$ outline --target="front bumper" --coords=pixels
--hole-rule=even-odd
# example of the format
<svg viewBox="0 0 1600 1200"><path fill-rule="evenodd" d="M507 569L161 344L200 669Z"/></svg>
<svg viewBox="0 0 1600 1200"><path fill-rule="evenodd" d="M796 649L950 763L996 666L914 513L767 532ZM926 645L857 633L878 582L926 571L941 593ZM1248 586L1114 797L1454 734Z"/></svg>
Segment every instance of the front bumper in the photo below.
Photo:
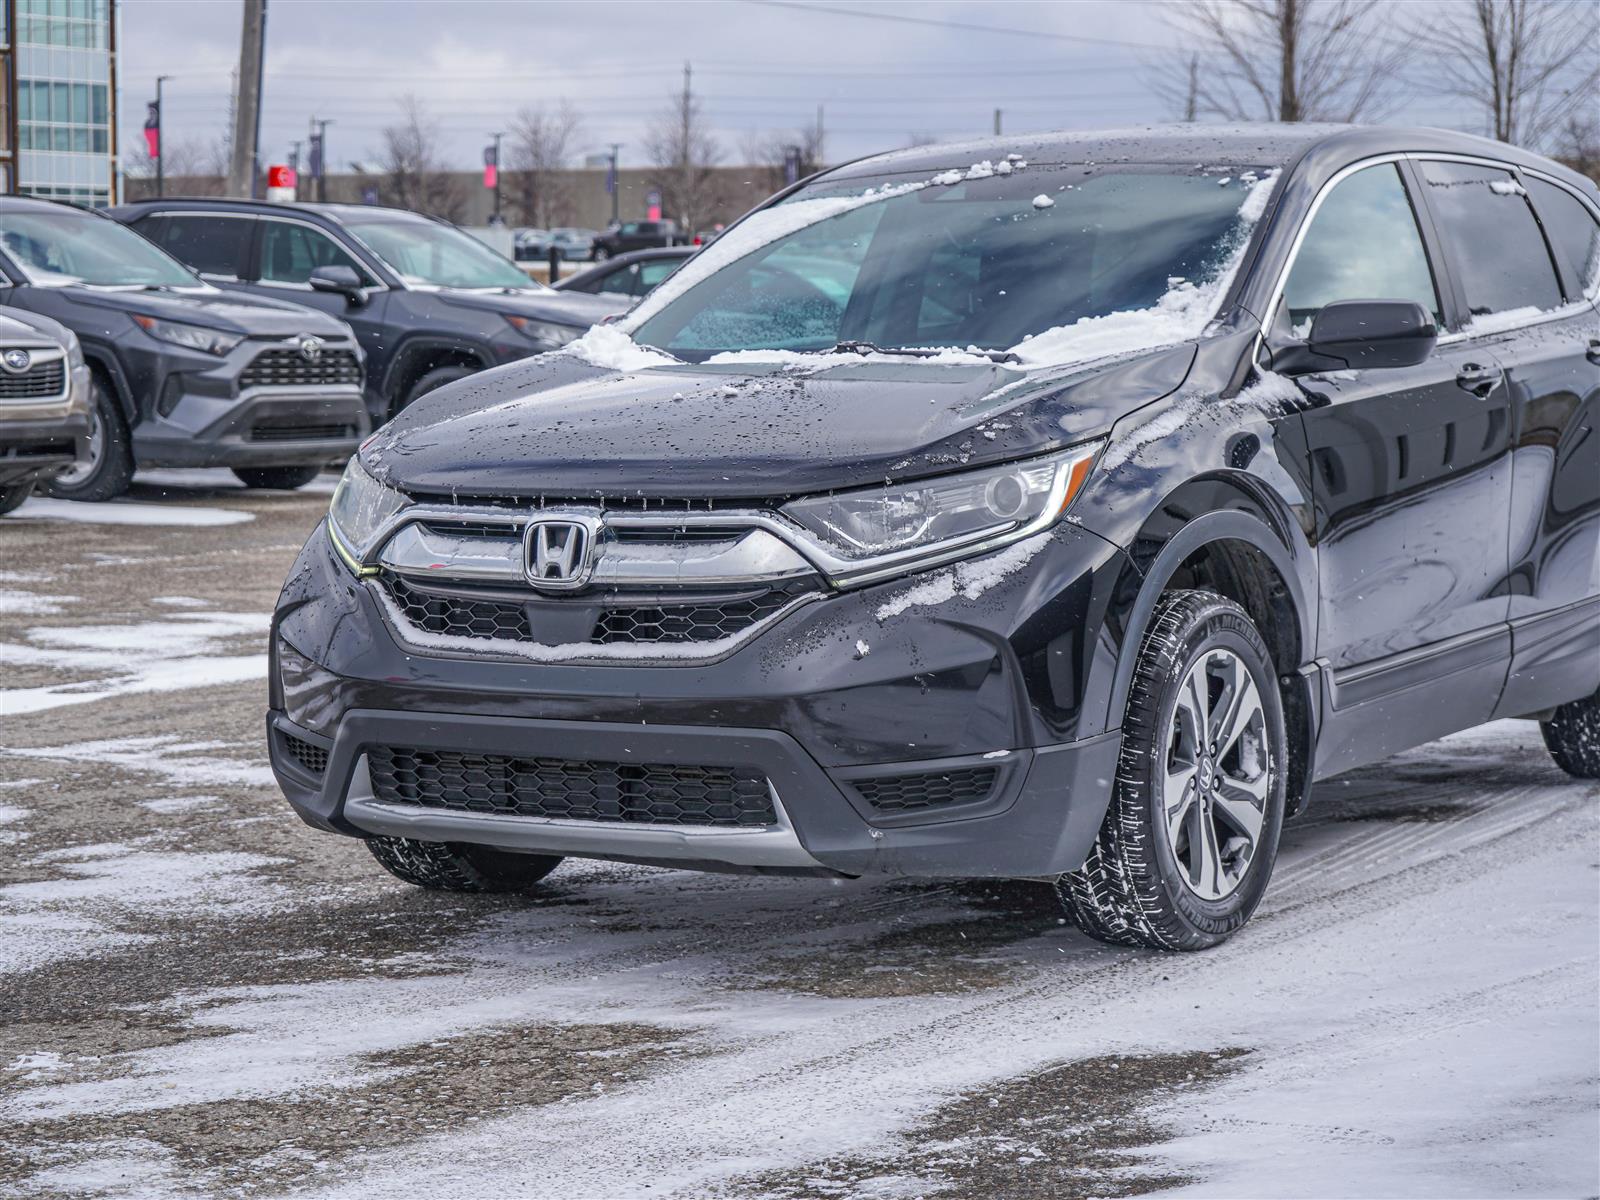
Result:
<svg viewBox="0 0 1600 1200"><path fill-rule="evenodd" d="M274 621L271 762L284 792L299 814L314 826L353 835L383 834L486 844L521 850L720 869L960 877L1049 875L1080 867L1104 815L1121 741L1102 719L1117 646L1103 631L1112 586L1126 564L1122 553L1094 535L1064 523L1029 562L980 593L909 608L896 604L927 575L837 594L802 606L732 653L710 662L584 665L441 655L403 644L385 617L376 580L357 580L333 558L324 530L315 532L292 573ZM379 746L512 758L583 759L612 764L665 763L757 771L771 787L774 818L756 830L592 820L576 821L424 808L375 794L367 761ZM980 794L917 810L884 808L869 797L871 781L992 769L992 785Z"/></svg>
<svg viewBox="0 0 1600 1200"><path fill-rule="evenodd" d="M63 402L62 415L35 419L14 419L0 409L0 488L50 477L71 466L84 452L89 430L88 415L77 407L69 411Z"/></svg>
<svg viewBox="0 0 1600 1200"><path fill-rule="evenodd" d="M171 402L167 412L152 414L132 431L135 460L144 467L283 466L324 462L350 455L372 427L360 388L251 390L236 398L186 393Z"/></svg>

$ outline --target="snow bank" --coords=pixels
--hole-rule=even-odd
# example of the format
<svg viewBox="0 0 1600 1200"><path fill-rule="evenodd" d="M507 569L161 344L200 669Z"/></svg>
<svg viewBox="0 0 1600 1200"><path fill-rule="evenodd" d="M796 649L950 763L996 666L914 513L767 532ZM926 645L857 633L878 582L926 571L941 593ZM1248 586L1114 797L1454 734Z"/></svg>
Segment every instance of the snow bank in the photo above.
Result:
<svg viewBox="0 0 1600 1200"><path fill-rule="evenodd" d="M255 519L251 512L201 507L160 505L121 501L90 503L35 496L16 509L7 519L47 519L86 523L114 525L212 527L246 523Z"/></svg>

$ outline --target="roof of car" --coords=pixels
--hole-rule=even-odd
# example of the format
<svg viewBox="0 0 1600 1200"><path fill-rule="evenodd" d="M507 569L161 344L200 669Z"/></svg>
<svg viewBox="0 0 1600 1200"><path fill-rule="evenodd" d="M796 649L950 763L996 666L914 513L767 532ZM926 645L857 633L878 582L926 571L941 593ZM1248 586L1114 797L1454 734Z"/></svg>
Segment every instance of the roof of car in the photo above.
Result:
<svg viewBox="0 0 1600 1200"><path fill-rule="evenodd" d="M179 210L185 209L202 210L224 208L266 213L294 211L316 215L341 223L357 215L367 219L390 220L400 222L433 222L434 218L410 210L373 205L305 202L278 202L220 197L175 197L147 198L115 206L110 211L114 213L142 212L155 208Z"/></svg>
<svg viewBox="0 0 1600 1200"><path fill-rule="evenodd" d="M13 211L58 212L63 209L97 216L96 210L88 209L63 202L19 196L0 196L0 208Z"/></svg>
<svg viewBox="0 0 1600 1200"><path fill-rule="evenodd" d="M936 171L1014 156L1033 163L1079 163L1111 166L1119 162L1166 163L1216 167L1285 166L1310 153L1351 161L1376 154L1406 152L1436 152L1478 155L1558 173L1575 181L1583 178L1545 157L1490 139L1439 129L1307 123L1266 123L1231 125L1188 123L1093 131L1036 133L909 148L857 160L825 173L825 178L840 179L903 172Z"/></svg>

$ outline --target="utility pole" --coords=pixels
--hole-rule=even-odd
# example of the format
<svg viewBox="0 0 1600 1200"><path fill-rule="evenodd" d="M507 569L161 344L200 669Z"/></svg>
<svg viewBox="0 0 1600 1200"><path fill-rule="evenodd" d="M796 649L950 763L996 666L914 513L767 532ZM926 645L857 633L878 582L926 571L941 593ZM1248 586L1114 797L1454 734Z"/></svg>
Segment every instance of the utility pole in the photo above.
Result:
<svg viewBox="0 0 1600 1200"><path fill-rule="evenodd" d="M995 136L1000 136L1002 132L1002 116L1003 110L995 107L993 115L993 132Z"/></svg>
<svg viewBox="0 0 1600 1200"><path fill-rule="evenodd" d="M251 197L254 192L255 172L262 77L265 12L265 0L244 0L238 79L229 181L229 194L236 197Z"/></svg>
<svg viewBox="0 0 1600 1200"><path fill-rule="evenodd" d="M609 189L611 193L612 208L611 221L614 226L620 223L619 207L620 195L619 160L620 143L611 143L610 148L610 156Z"/></svg>
<svg viewBox="0 0 1600 1200"><path fill-rule="evenodd" d="M1198 55L1192 55L1189 62L1183 121L1187 123L1192 123L1197 120L1198 112Z"/></svg>
<svg viewBox="0 0 1600 1200"><path fill-rule="evenodd" d="M318 203L327 203L327 190L326 181L328 160L326 138L326 127L336 122L331 119L322 119L312 118L311 123L313 130L311 135L315 152L314 171Z"/></svg>
<svg viewBox="0 0 1600 1200"><path fill-rule="evenodd" d="M816 118L814 153L815 160L812 166L812 170L821 170L825 164L825 142L824 105L819 103L817 107Z"/></svg>
<svg viewBox="0 0 1600 1200"><path fill-rule="evenodd" d="M295 198L299 199L299 175L301 150L304 143L300 140L291 141L291 146L288 158L288 166L295 180Z"/></svg>
<svg viewBox="0 0 1600 1200"><path fill-rule="evenodd" d="M683 92L680 104L680 135L677 196L671 198L678 210L676 217L692 228L699 216L691 199L693 167L692 162L693 115L692 74L691 64L686 59L683 74Z"/></svg>
<svg viewBox="0 0 1600 1200"><path fill-rule="evenodd" d="M164 114L162 106L162 84L174 78L173 76L157 76L155 83L156 97L155 107L156 185L156 196L160 199L164 194L164 163L165 155L164 132Z"/></svg>

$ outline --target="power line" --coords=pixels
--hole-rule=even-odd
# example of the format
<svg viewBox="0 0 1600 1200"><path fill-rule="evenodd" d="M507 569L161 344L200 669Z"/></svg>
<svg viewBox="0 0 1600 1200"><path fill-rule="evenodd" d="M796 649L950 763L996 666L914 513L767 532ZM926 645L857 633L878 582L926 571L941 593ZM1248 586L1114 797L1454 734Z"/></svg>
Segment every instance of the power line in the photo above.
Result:
<svg viewBox="0 0 1600 1200"><path fill-rule="evenodd" d="M1162 51L1173 50L1173 46L1061 33L952 21L935 18L911 16L899 13L864 11L811 3L802 3L797 0L747 0L747 2L769 7L787 8L806 12L869 19L993 34L1022 36L1087 44Z"/></svg>

